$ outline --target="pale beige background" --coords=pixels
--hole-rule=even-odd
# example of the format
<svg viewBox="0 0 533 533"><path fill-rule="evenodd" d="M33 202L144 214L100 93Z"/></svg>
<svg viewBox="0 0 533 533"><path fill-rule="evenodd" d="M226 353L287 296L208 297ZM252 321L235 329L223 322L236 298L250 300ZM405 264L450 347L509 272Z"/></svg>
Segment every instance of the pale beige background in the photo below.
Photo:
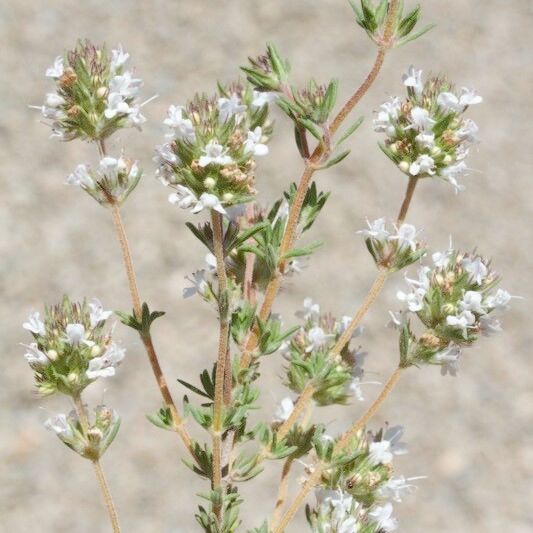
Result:
<svg viewBox="0 0 533 533"><path fill-rule="evenodd" d="M1 352L0 393L0 531L87 532L108 531L91 468L41 427L47 416L65 408L66 399L39 400L32 397L32 377L17 343L26 339L19 326L29 310L68 293L75 297L98 295L108 307L129 308L124 276L108 213L84 195L64 185L64 178L78 162L96 159L93 147L79 143L61 144L48 139L48 131L27 104L38 104L51 85L42 75L55 56L81 36L125 45L145 82L144 94L161 96L145 109L148 121L143 133L127 132L120 139L145 168L147 176L124 209L144 299L169 314L155 325L154 334L168 378L191 378L213 359L215 349L214 316L200 301L182 301L183 278L202 262L203 251L182 226L191 216L168 205L165 191L153 178L152 147L163 139L162 119L169 104L182 103L197 90L211 91L216 79L230 80L248 55L260 52L267 40L275 41L293 64L295 80L340 78L342 98L367 74L374 48L355 24L344 0L308 0L52 1L0 1L0 173L2 196L0 235ZM486 102L470 111L480 126L482 141L468 162L476 170L467 181L467 191L457 197L444 183L424 182L417 193L409 220L424 228L424 236L434 248L445 247L451 233L458 245L491 255L511 293L525 295L505 318L505 333L468 351L457 379L441 378L437 369L410 370L379 419L404 423L411 453L397 462L399 473L430 476L397 510L403 532L531 532L532 447L531 328L531 174L531 33L533 10L530 0L496 1L424 1L425 20L439 23L430 37L391 53L380 79L359 107L368 119L353 139L353 154L341 166L320 175L320 186L335 191L312 235L327 241L303 275L288 286L275 310L284 312L289 325L301 300L309 294L337 314L353 312L372 279L373 267L355 231L363 226L365 216L395 215L406 182L377 149L370 114L387 95L402 92L400 76L409 64L447 74L460 85L476 86ZM174 437L148 425L143 416L159 407L159 397L137 338L122 327L116 329L130 353L117 378L95 386L90 399L108 401L123 414L123 429L104 460L125 532L196 532L193 510L205 484L195 479L179 461L184 452ZM375 379L384 379L396 360L396 338L384 325L402 278L397 276L366 320L365 348L370 352L367 368ZM270 156L260 163L258 185L264 199L273 199L302 170L285 120L280 116ZM270 511L280 468L276 464L253 484L243 514L247 526L257 525ZM272 357L260 382L270 409L283 393L279 385L280 357ZM344 427L364 406L357 404L340 413L326 410L321 416L335 428ZM305 531L301 521L291 531ZM173 385L176 397L184 391ZM378 391L369 387L368 399Z"/></svg>

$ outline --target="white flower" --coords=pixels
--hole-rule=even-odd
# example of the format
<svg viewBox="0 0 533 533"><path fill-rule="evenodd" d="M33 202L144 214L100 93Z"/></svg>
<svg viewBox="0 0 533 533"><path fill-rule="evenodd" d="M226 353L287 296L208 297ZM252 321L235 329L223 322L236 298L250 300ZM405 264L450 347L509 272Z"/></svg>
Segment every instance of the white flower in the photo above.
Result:
<svg viewBox="0 0 533 533"><path fill-rule="evenodd" d="M462 264L465 270L470 276L470 280L476 282L479 286L487 276L488 270L486 266L481 259L482 258L477 257L473 260L468 257L463 259Z"/></svg>
<svg viewBox="0 0 533 533"><path fill-rule="evenodd" d="M436 252L432 254L432 260L435 267L440 268L446 268L450 262L451 252L449 249L448 251L444 252Z"/></svg>
<svg viewBox="0 0 533 533"><path fill-rule="evenodd" d="M455 345L451 345L434 355L433 360L437 363L441 365L441 374L444 376L449 373L452 376L456 376L459 369L459 359L462 353L461 348Z"/></svg>
<svg viewBox="0 0 533 533"><path fill-rule="evenodd" d="M196 294L198 294L203 297L207 296L209 289L209 285L206 279L206 274L205 270L198 270L192 274L193 279L186 277L186 279L193 284L191 287L187 287L183 289L183 297L188 298Z"/></svg>
<svg viewBox="0 0 533 533"><path fill-rule="evenodd" d="M424 298L426 294L426 290L422 288L418 288L408 294L402 291L397 291L397 299L404 303L409 311L415 313L423 309L424 303Z"/></svg>
<svg viewBox="0 0 533 533"><path fill-rule="evenodd" d="M252 107L257 108L263 107L264 105L269 104L273 102L278 98L277 94L273 92L269 92L253 90L253 98L251 104Z"/></svg>
<svg viewBox="0 0 533 533"><path fill-rule="evenodd" d="M433 158L425 154L423 154L418 157L416 161L411 164L409 168L409 173L413 176L421 174L435 175L435 163Z"/></svg>
<svg viewBox="0 0 533 533"><path fill-rule="evenodd" d="M366 238L372 238L380 242L385 242L390 235L389 231L385 229L385 218L380 218L370 222L367 218L368 229L361 230L356 233L361 234Z"/></svg>
<svg viewBox="0 0 533 533"><path fill-rule="evenodd" d="M91 327L93 328L97 325L102 321L106 320L112 315L112 311L105 311L101 303L98 299L94 298L88 304L90 311L90 317Z"/></svg>
<svg viewBox="0 0 533 533"><path fill-rule="evenodd" d="M305 320L309 320L312 322L317 322L319 318L320 314L320 305L313 302L312 298L306 297L303 302L303 310L297 311L295 314L296 316Z"/></svg>
<svg viewBox="0 0 533 533"><path fill-rule="evenodd" d="M198 200L194 193L189 189L181 185L177 185L177 192L169 194L168 200L170 203L175 204L184 209L187 209L198 202Z"/></svg>
<svg viewBox="0 0 533 533"><path fill-rule="evenodd" d="M109 86L109 90L110 96L117 94L123 97L130 97L136 95L143 83L141 79L137 78L132 78L131 72L125 71L123 74L114 76L110 81Z"/></svg>
<svg viewBox="0 0 533 533"><path fill-rule="evenodd" d="M399 97L392 97L381 105L376 118L373 122L375 132L384 132L390 137L394 137L395 133L395 127L392 121L398 120L399 113L401 106Z"/></svg>
<svg viewBox="0 0 533 533"><path fill-rule="evenodd" d="M467 106L481 103L483 99L474 90L466 88L462 88L462 93L459 98L454 94L450 92L441 92L437 98L438 105L447 110L455 112L462 112Z"/></svg>
<svg viewBox="0 0 533 533"><path fill-rule="evenodd" d="M447 316L446 321L449 326L462 330L462 334L466 339L467 333L467 329L471 328L475 323L476 319L474 314L468 310L463 310L460 314L455 316L451 315Z"/></svg>
<svg viewBox="0 0 533 533"><path fill-rule="evenodd" d="M487 306L491 308L496 309L502 310L507 309L508 305L510 301L513 297L506 291L500 288L496 292L496 293L487 297L486 302Z"/></svg>
<svg viewBox="0 0 533 533"><path fill-rule="evenodd" d="M451 184L454 188L456 193L460 192L464 190L464 186L460 185L457 180L458 177L465 175L468 169L464 161L461 161L457 163L444 168L440 170L439 175Z"/></svg>
<svg viewBox="0 0 533 533"><path fill-rule="evenodd" d="M247 139L244 143L244 154L251 153L256 156L262 156L268 154L269 150L267 145L261 143L262 137L262 129L259 125L253 131L249 131L247 135Z"/></svg>
<svg viewBox="0 0 533 533"><path fill-rule="evenodd" d="M225 122L233 116L236 115L236 122L239 123L242 117L240 114L246 110L247 106L242 104L240 98L235 94L233 94L228 98L223 97L218 99L218 103L217 104L219 112L219 119L221 122Z"/></svg>
<svg viewBox="0 0 533 533"><path fill-rule="evenodd" d="M423 266L419 268L418 273L418 280L411 279L405 276L406 281L414 288L421 288L427 291L429 289L430 281L428 276L431 272L431 268L427 266Z"/></svg>
<svg viewBox="0 0 533 533"><path fill-rule="evenodd" d="M466 291L462 299L459 303L459 308L462 310L467 310L481 315L485 314L485 310L482 302L483 296L480 292L474 291Z"/></svg>
<svg viewBox="0 0 533 533"><path fill-rule="evenodd" d="M412 64L408 69L407 73L402 76L402 80L405 86L408 87L413 88L415 95L419 96L422 92L424 87L422 80L422 70L417 70Z"/></svg>
<svg viewBox="0 0 533 533"><path fill-rule="evenodd" d="M191 120L183 117L184 107L171 105L167 112L167 118L162 122L173 131L169 132L166 136L167 139L174 139L185 140L192 143L195 142L196 136L194 127Z"/></svg>
<svg viewBox="0 0 533 533"><path fill-rule="evenodd" d="M348 390L350 394L354 396L358 401L364 401L363 392L361 388L362 385L381 385L381 383L372 381L365 382L361 381L361 377L354 377L351 381L348 386Z"/></svg>
<svg viewBox="0 0 533 533"><path fill-rule="evenodd" d="M227 165L233 163L233 160L230 156L226 155L228 150L221 145L215 140L211 140L205 147L202 151L206 154L201 156L198 162L199 166L204 167L208 165L213 163L219 165Z"/></svg>
<svg viewBox="0 0 533 533"><path fill-rule="evenodd" d="M307 337L309 344L306 348L306 352L310 352L316 349L320 349L326 345L328 341L333 335L329 334L326 334L322 328L316 326L307 331Z"/></svg>
<svg viewBox="0 0 533 533"><path fill-rule="evenodd" d="M432 149L435 145L435 134L427 132L423 132L418 134L415 138L415 140L419 147L423 149Z"/></svg>
<svg viewBox="0 0 533 533"><path fill-rule="evenodd" d="M482 315L479 319L479 324L481 333L485 336L491 336L502 331L501 322L497 318L491 317L487 315Z"/></svg>
<svg viewBox="0 0 533 533"><path fill-rule="evenodd" d="M178 156L174 153L170 144L165 144L163 145L159 145L155 147L156 154L153 159L159 166L166 163L170 164L174 164L178 163Z"/></svg>
<svg viewBox="0 0 533 533"><path fill-rule="evenodd" d="M63 59L61 56L57 56L55 60L53 65L47 69L45 74L47 78L48 77L49 77L57 79L61 77L63 75L64 71Z"/></svg>
<svg viewBox="0 0 533 533"><path fill-rule="evenodd" d="M368 514L369 519L374 522L378 525L379 530L387 533L396 530L398 527L398 523L396 519L392 515L393 511L393 507L391 503L387 503L382 506L375 506Z"/></svg>
<svg viewBox="0 0 533 533"><path fill-rule="evenodd" d="M130 56L129 53L125 52L119 43L118 48L111 51L111 56L110 69L113 74L126 63Z"/></svg>
<svg viewBox="0 0 533 533"><path fill-rule="evenodd" d="M435 123L434 119L430 118L429 111L423 108L419 107L415 107L410 111L411 125L405 129L411 129L413 128L420 132L426 132L430 130Z"/></svg>
<svg viewBox="0 0 533 533"><path fill-rule="evenodd" d="M102 377L109 377L114 376L116 371L115 368L121 363L125 356L125 349L119 347L112 342L107 348L105 353L101 357L96 357L90 360L86 375L88 379L93 380Z"/></svg>
<svg viewBox="0 0 533 533"><path fill-rule="evenodd" d="M133 110L125 100L123 96L118 93L111 93L108 97L107 102L107 106L104 112L105 117L109 119L113 118L119 114L130 114Z"/></svg>
<svg viewBox="0 0 533 533"><path fill-rule="evenodd" d="M397 240L399 249L402 249L408 247L415 252L417 244L416 239L417 232L416 227L410 224L404 223L398 228L396 228L397 233L389 238L392 240Z"/></svg>
<svg viewBox="0 0 533 533"><path fill-rule="evenodd" d="M32 366L46 366L50 363L50 359L46 355L45 353L38 349L37 343L32 343L28 345L22 344L28 351L24 354L24 357L28 363Z"/></svg>
<svg viewBox="0 0 533 533"><path fill-rule="evenodd" d="M197 213L205 209L212 209L224 215L226 212L222 206L218 197L212 194L208 193L202 193L194 208L192 210L193 213Z"/></svg>
<svg viewBox="0 0 533 533"><path fill-rule="evenodd" d="M475 122L470 119L465 119L462 123L460 128L455 132L459 137L461 141L464 141L472 143L476 143L480 140L478 138L479 128Z"/></svg>
<svg viewBox="0 0 533 533"><path fill-rule="evenodd" d="M66 335L64 339L66 342L73 346L77 346L83 343L89 346L95 345L94 343L86 338L86 333L84 325L80 323L68 323L65 329L65 333Z"/></svg>
<svg viewBox="0 0 533 533"><path fill-rule="evenodd" d="M64 104L65 103L65 99L58 94L54 92L55 93L48 93L45 98L45 105L51 108L56 108Z"/></svg>
<svg viewBox="0 0 533 533"><path fill-rule="evenodd" d="M395 426L388 429L385 433L382 440L380 441L370 443L369 448L369 461L372 465L383 464L391 464L394 455L403 455L407 453L407 449L404 443L400 442L399 441L403 434L403 428L400 426Z"/></svg>
<svg viewBox="0 0 533 533"><path fill-rule="evenodd" d="M134 105L136 106L130 106L130 111L129 111L126 124L129 126L136 127L141 132L141 125L146 122L146 118L141 114L140 110L140 106Z"/></svg>
<svg viewBox="0 0 533 533"><path fill-rule="evenodd" d="M281 401L277 406L275 410L273 420L279 423L285 422L290 416L294 408L294 404L290 397L284 397Z"/></svg>
<svg viewBox="0 0 533 533"><path fill-rule="evenodd" d="M45 335L46 332L44 322L40 318L40 313L34 310L28 317L27 321L23 323L22 327L27 330L38 335Z"/></svg>
<svg viewBox="0 0 533 533"><path fill-rule="evenodd" d="M66 415L62 414L59 414L45 421L44 426L47 429L56 433L56 434L64 439L69 439L74 436L73 431L67 419Z"/></svg>
<svg viewBox="0 0 533 533"><path fill-rule="evenodd" d="M94 181L88 171L87 167L83 164L78 164L74 171L74 172L69 175L66 180L66 183L70 185L75 185L84 188L92 189L95 185Z"/></svg>
<svg viewBox="0 0 533 533"><path fill-rule="evenodd" d="M407 482L425 478L425 476L406 478L402 476L395 478L390 478L386 483L379 487L378 492L380 496L387 499L391 499L396 502L401 502L403 494L412 492L417 487Z"/></svg>

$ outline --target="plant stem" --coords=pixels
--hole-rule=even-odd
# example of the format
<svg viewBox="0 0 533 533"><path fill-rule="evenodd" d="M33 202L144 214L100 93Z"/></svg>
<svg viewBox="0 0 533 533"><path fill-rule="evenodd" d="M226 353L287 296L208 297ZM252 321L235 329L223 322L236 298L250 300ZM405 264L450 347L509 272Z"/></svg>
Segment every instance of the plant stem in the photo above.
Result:
<svg viewBox="0 0 533 533"><path fill-rule="evenodd" d="M282 440L288 433L309 403L310 402L315 391L313 384L307 384L297 400L289 417L282 424L278 429L276 433L278 440Z"/></svg>
<svg viewBox="0 0 533 533"><path fill-rule="evenodd" d="M289 476L293 463L294 459L290 456L284 463L282 470L274 511L271 523L273 528L280 519L284 504L287 498L289 483Z"/></svg>
<svg viewBox="0 0 533 533"><path fill-rule="evenodd" d="M213 489L221 488L222 480L222 425L225 390L225 372L229 354L229 331L228 308L227 278L223 245L223 220L221 214L212 209L211 214L213 233L213 245L217 266L218 288L219 326L219 341L215 380L215 387L213 413L213 466L212 483ZM215 513L220 520L221 508L217 506Z"/></svg>
<svg viewBox="0 0 533 533"><path fill-rule="evenodd" d="M91 459L96 475L108 512L110 520L112 525L113 533L120 533L120 529L118 517L110 491L101 465L98 459ZM90 427L88 418L81 398L81 394L73 395L73 400L80 424L86 436Z"/></svg>
<svg viewBox="0 0 533 533"><path fill-rule="evenodd" d="M277 271L267 286L263 302L258 315L261 320L266 320L270 314L272 307L281 285L284 263L283 257L290 249L294 241L302 207L312 177L316 169L316 165L323 153L323 146L319 143L308 160L303 173L300 179L294 199L290 209L287 222L279 252L281 259ZM327 133L330 138L334 135L353 109L368 91L375 80L383 64L386 53L389 46L381 45L373 65L366 78L337 114L329 126ZM257 345L257 332L253 329L248 336L241 360L241 368L247 368L251 361L253 351ZM389 6L389 13L387 21L391 20L396 11L396 1L393 0Z"/></svg>
<svg viewBox="0 0 533 533"><path fill-rule="evenodd" d="M403 223L407 215L408 210L415 191L416 186L418 182L418 177L410 177L408 183L406 191L402 205L397 218L397 224L399 225Z"/></svg>

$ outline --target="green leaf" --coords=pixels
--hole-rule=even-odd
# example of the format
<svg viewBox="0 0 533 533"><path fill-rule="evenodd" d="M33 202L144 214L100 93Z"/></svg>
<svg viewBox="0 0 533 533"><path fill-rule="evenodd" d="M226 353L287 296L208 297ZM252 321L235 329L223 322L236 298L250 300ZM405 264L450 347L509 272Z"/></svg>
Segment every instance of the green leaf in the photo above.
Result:
<svg viewBox="0 0 533 533"><path fill-rule="evenodd" d="M346 140L360 127L364 120L364 116L361 116L351 125L336 143L336 146L338 146L344 142Z"/></svg>
<svg viewBox="0 0 533 533"><path fill-rule="evenodd" d="M330 158L326 163L326 164L318 168L322 169L326 169L331 167L339 163L343 160L350 154L351 150L344 150Z"/></svg>
<svg viewBox="0 0 533 533"><path fill-rule="evenodd" d="M402 46L408 43L417 39L425 34L435 27L436 27L436 24L429 24L420 30L409 35L397 41L396 44L397 47Z"/></svg>

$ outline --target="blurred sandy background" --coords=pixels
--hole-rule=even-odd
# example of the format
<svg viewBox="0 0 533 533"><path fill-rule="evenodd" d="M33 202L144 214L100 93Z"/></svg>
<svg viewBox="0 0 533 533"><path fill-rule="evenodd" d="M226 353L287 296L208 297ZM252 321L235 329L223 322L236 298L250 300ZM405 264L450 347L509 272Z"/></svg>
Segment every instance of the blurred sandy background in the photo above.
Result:
<svg viewBox="0 0 533 533"><path fill-rule="evenodd" d="M167 204L167 193L153 178L152 148L163 140L162 120L170 103L182 103L197 90L211 91L216 80L231 80L247 57L261 52L267 39L274 41L293 64L295 80L340 78L343 99L357 85L372 63L374 51L343 0L125 1L0 1L0 176L3 200L0 215L0 347L0 531L105 532L108 527L91 468L44 430L41 423L51 414L68 409L66 399L38 400L32 394L32 377L17 343L27 339L19 326L30 310L55 301L65 292L77 297L98 295L109 308L129 309L125 279L109 215L86 195L64 185L65 177L79 161L95 161L95 148L81 143L61 144L48 139L49 132L27 104L39 104L51 85L42 75L55 56L81 36L125 46L145 83L144 95L161 95L145 109L148 121L142 134L127 131L113 146L127 145L129 154L141 160L147 175L124 209L143 298L169 314L155 325L154 334L164 368L178 398L182 393L174 378L192 379L215 355L214 315L199 300L182 300L183 277L202 263L204 252L182 225L191 216ZM533 5L529 0L423 2L425 21L439 23L431 36L391 53L378 82L356 111L368 119L352 140L353 154L341 166L319 175L320 187L335 190L312 236L327 241L298 281L287 286L276 309L285 313L287 325L294 324L293 313L307 294L337 314L353 312L373 279L373 267L356 230L363 226L365 217L395 216L406 181L378 150L370 114L390 94L402 94L401 74L411 62L426 70L445 72L460 85L474 86L486 100L470 112L481 128L482 143L468 162L476 171L466 180L467 191L457 197L444 183L424 182L418 191L409 220L424 228L424 236L435 249L446 247L450 233L459 247L475 247L493 258L511 293L525 296L505 318L505 333L489 341L484 339L465 356L459 378L442 378L437 369L410 370L378 419L404 424L411 453L396 462L399 474L429 476L396 510L403 532L529 533L533 523L531 500L533 465L531 422L533 400L530 350L533 340L530 321L532 256L531 119ZM193 494L206 488L180 462L183 451L176 438L149 425L143 416L159 408L159 397L138 339L121 326L117 332L130 352L116 379L95 385L87 399L111 403L123 415L123 426L115 444L103 460L125 532L186 532L198 530L192 514L199 500ZM370 353L366 368L373 379L384 380L397 360L396 336L384 327L402 277L397 275L367 318L363 344ZM280 117L270 156L260 162L258 185L265 200L275 198L302 170L287 123ZM280 465L274 465L252 485L242 514L246 526L258 525L271 511ZM280 357L272 356L261 379L269 409L282 397ZM323 412L321 417L335 428L345 427L365 406L356 404L339 413ZM367 403L378 389L366 388ZM290 531L306 531L301 520Z"/></svg>

